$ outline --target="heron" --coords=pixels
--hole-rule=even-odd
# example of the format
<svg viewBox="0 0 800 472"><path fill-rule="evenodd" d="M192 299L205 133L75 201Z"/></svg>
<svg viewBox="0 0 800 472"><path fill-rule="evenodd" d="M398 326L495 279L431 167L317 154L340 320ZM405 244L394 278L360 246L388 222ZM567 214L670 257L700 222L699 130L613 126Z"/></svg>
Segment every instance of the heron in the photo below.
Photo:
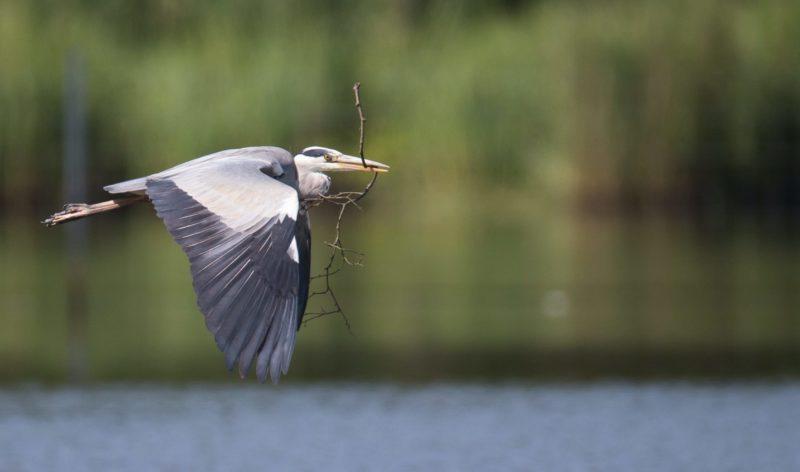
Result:
<svg viewBox="0 0 800 472"><path fill-rule="evenodd" d="M224 354L228 371L238 366L239 375L245 379L254 364L258 380L264 382L268 377L275 383L287 373L309 294L311 247L311 228L307 202L328 194L332 179L325 173L347 171L388 172L390 166L320 146L307 147L295 156L280 147L262 146L227 150L204 156L154 174L106 186L104 190L115 197L111 200L93 204L69 204L42 223L52 226L116 209L130 204L149 201L173 238L188 257L197 304L218 347Z"/></svg>

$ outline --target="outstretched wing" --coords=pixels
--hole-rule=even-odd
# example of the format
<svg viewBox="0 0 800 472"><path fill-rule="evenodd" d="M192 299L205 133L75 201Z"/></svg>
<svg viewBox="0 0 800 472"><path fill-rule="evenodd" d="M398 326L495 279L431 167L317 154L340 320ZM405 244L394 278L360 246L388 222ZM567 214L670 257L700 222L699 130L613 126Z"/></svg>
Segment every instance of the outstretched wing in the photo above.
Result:
<svg viewBox="0 0 800 472"><path fill-rule="evenodd" d="M298 195L293 187L281 182L281 167L264 159L230 159L199 166L188 172L161 179L149 179L146 184L146 192L172 236L188 256L198 305L205 317L206 326L214 335L217 345L225 354L227 367L231 369L238 363L240 375L244 377L255 360L258 379L264 381L268 374L275 383L281 374L287 372L292 354L299 317L300 276L298 248L295 236L299 207Z"/></svg>

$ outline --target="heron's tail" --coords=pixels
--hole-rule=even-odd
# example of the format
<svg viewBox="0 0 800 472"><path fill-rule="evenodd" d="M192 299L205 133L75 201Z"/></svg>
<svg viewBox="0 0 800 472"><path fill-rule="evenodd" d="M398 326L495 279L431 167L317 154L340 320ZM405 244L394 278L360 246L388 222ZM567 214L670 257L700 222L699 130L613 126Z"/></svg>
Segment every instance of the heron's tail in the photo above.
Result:
<svg viewBox="0 0 800 472"><path fill-rule="evenodd" d="M63 210L54 214L42 221L45 226L50 227L89 216L99 213L105 212L117 209L146 199L146 195L131 195L133 196L122 197L102 202L92 204L78 203L70 203L65 205Z"/></svg>

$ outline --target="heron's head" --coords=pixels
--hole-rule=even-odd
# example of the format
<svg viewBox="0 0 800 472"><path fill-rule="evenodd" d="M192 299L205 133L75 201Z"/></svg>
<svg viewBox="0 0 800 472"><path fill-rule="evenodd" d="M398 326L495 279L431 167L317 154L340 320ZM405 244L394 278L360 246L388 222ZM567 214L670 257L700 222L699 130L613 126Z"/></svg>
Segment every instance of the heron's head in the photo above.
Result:
<svg viewBox="0 0 800 472"><path fill-rule="evenodd" d="M299 154L294 157L294 162L297 167L299 172L326 172L349 171L380 172L388 172L390 166L371 160L364 160L363 163L361 158L344 154L336 150L318 146L312 146L306 148Z"/></svg>

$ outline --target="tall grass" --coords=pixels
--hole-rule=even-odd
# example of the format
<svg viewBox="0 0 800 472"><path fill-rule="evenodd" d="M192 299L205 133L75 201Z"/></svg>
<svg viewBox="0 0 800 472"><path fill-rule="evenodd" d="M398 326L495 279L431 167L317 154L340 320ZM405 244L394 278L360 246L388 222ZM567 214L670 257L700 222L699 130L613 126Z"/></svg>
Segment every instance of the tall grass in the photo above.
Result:
<svg viewBox="0 0 800 472"><path fill-rule="evenodd" d="M149 172L218 149L270 143L295 149L320 142L353 151L356 129L348 87L356 80L362 80L369 121L368 154L395 166L391 190L406 199L473 198L477 188L486 199L581 203L637 209L675 205L723 209L737 207L797 209L800 196L800 4L788 0L746 1L486 2L373 2L354 0L333 6L313 0L290 3L243 0L225 3L154 0L143 2L29 2L4 0L0 2L0 163L3 209L54 205L58 200L61 141L61 96L64 59L70 50L78 50L87 60L93 186Z"/></svg>

